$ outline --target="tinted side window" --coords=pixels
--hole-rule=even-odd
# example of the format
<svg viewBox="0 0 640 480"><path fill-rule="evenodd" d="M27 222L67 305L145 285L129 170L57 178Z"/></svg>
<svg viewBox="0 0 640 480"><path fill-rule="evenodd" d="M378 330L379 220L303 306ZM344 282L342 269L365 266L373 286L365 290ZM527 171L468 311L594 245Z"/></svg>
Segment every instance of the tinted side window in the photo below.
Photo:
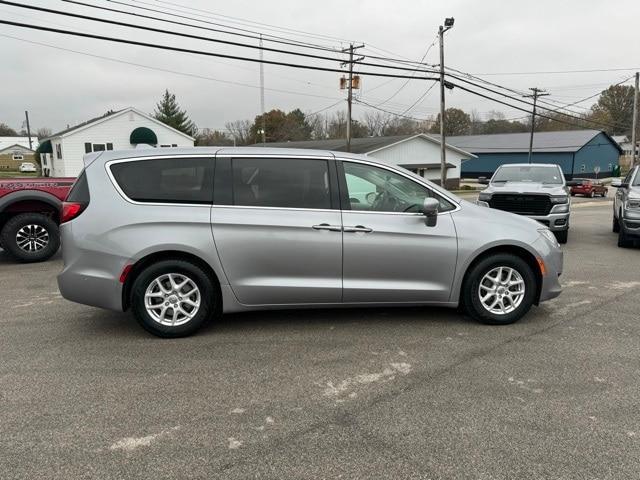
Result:
<svg viewBox="0 0 640 480"><path fill-rule="evenodd" d="M213 160L206 158L168 158L166 159L140 160L112 164L111 170L116 181L126 196L135 201L146 202L208 204L212 202L213 177Z"/></svg>
<svg viewBox="0 0 640 480"><path fill-rule="evenodd" d="M440 203L439 212L445 212L456 208L451 203L422 185L408 178L385 169L363 164L343 162L350 206L351 210L372 211L378 212L415 213L421 212L424 199L428 197L436 198Z"/></svg>
<svg viewBox="0 0 640 480"><path fill-rule="evenodd" d="M314 159L304 159L238 158L232 160L233 190L233 205L245 206L297 208L330 209L331 205L328 162L324 160Z"/></svg>

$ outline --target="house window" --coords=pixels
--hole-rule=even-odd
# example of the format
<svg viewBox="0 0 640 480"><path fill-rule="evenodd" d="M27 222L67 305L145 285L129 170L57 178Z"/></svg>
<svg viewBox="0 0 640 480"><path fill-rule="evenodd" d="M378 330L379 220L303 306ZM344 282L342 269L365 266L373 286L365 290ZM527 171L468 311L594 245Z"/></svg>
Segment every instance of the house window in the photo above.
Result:
<svg viewBox="0 0 640 480"><path fill-rule="evenodd" d="M17 153L13 153L12 158L15 161L20 161L24 160L24 156L20 153L16 152Z"/></svg>
<svg viewBox="0 0 640 480"><path fill-rule="evenodd" d="M102 151L109 150L113 150L113 143L107 143L93 144L88 142L84 144L85 146L85 153L97 152Z"/></svg>
<svg viewBox="0 0 640 480"><path fill-rule="evenodd" d="M583 164L581 166L581 172L586 172L586 166L587 165Z"/></svg>
<svg viewBox="0 0 640 480"><path fill-rule="evenodd" d="M56 158L61 159L62 159L62 151L61 144L59 143L57 144L56 145Z"/></svg>
<svg viewBox="0 0 640 480"><path fill-rule="evenodd" d="M172 147L176 147L179 145L176 144L172 144Z"/></svg>

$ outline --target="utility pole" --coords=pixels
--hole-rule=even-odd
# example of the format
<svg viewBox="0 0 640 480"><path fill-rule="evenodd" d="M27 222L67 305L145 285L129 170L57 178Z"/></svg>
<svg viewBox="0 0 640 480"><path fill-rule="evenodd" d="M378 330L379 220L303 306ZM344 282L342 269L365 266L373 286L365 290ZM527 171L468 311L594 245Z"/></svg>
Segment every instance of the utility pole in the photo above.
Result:
<svg viewBox="0 0 640 480"><path fill-rule="evenodd" d="M640 75L637 71L635 74L635 82L634 99L633 110L632 133L632 165L636 165L639 161L639 156L637 152L638 149L637 144L638 113L639 80Z"/></svg>
<svg viewBox="0 0 640 480"><path fill-rule="evenodd" d="M528 157L528 163L531 164L532 162L532 155L533 143L535 127L535 122L537 99L541 96L546 96L550 94L545 92L545 91L536 87L529 89L534 93L530 95L524 95L528 98L533 98L533 107L531 125L530 139Z"/></svg>
<svg viewBox="0 0 640 480"><path fill-rule="evenodd" d="M263 45L262 34L260 34L259 47L260 45L260 95L261 121L261 128L262 144L264 145L266 142L266 130L265 107L264 84L264 74L263 51Z"/></svg>
<svg viewBox="0 0 640 480"><path fill-rule="evenodd" d="M31 133L30 128L29 118L28 111L25 111L26 125L28 137L29 145L30 150L33 150L32 145Z"/></svg>
<svg viewBox="0 0 640 480"><path fill-rule="evenodd" d="M445 18L444 26L439 26L438 35L439 33L440 67L440 135L441 149L441 179L440 186L445 189L447 176L446 161L446 141L444 124L445 126L445 81L444 46L444 33L453 27L454 23L454 18Z"/></svg>
<svg viewBox="0 0 640 480"><path fill-rule="evenodd" d="M347 109L346 140L346 151L351 152L351 136L352 114L352 104L353 96L352 92L353 88L353 69L354 63L363 59L365 57L360 57L354 61L354 51L365 46L363 45L355 46L350 44L349 48L343 50L344 53L349 52L349 62L343 62L342 66L348 63L349 67L348 81L347 90L348 90L347 101L348 106Z"/></svg>

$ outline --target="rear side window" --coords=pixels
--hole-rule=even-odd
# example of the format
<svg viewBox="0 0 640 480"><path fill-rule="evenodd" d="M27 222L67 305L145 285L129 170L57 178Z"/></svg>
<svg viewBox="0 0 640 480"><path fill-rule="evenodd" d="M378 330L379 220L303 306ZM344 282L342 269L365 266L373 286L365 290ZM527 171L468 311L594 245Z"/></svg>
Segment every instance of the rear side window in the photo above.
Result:
<svg viewBox="0 0 640 480"><path fill-rule="evenodd" d="M232 160L233 190L233 205L246 206L292 208L331 209L331 203L328 161L319 159L272 159L241 158Z"/></svg>
<svg viewBox="0 0 640 480"><path fill-rule="evenodd" d="M89 203L90 199L88 184L85 171L82 171L81 173L74 183L71 189L67 195L66 201L69 202L85 203Z"/></svg>
<svg viewBox="0 0 640 480"><path fill-rule="evenodd" d="M111 165L111 171L116 181L126 196L135 201L143 202L170 203L210 204L212 200L213 182L213 160L206 158L168 158L166 159L140 160L117 163Z"/></svg>

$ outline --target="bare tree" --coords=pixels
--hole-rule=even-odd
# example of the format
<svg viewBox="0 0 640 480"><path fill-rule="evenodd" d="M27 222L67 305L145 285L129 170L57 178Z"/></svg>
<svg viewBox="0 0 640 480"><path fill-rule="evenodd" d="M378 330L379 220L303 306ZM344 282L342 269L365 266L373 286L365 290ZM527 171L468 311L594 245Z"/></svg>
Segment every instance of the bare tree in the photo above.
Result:
<svg viewBox="0 0 640 480"><path fill-rule="evenodd" d="M383 131L385 126L391 119L390 115L386 113L378 111L372 112L368 111L364 114L362 122L366 128L368 136L379 136L383 135Z"/></svg>
<svg viewBox="0 0 640 480"><path fill-rule="evenodd" d="M225 127L230 134L235 140L237 145L247 145L255 143L255 139L251 138L251 132L252 122L249 120L239 120L231 122L226 122Z"/></svg>
<svg viewBox="0 0 640 480"><path fill-rule="evenodd" d="M36 135L39 140L50 137L52 134L52 130L49 128L45 127L37 128Z"/></svg>

